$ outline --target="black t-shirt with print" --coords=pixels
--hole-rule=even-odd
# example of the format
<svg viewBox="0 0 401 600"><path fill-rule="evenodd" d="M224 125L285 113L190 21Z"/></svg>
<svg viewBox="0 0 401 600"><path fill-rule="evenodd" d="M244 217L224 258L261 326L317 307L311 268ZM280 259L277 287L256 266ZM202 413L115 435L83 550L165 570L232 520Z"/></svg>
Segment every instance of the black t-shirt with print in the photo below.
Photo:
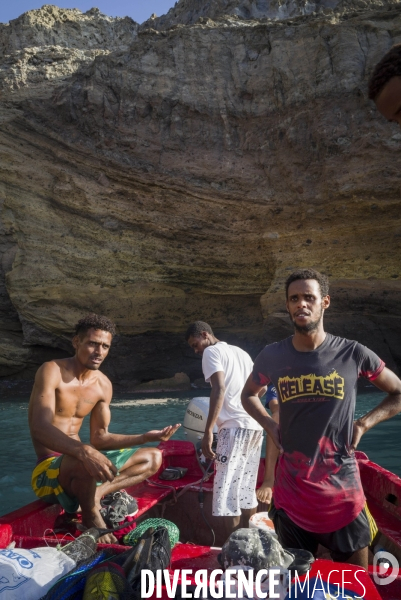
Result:
<svg viewBox="0 0 401 600"><path fill-rule="evenodd" d="M324 342L312 352L299 352L293 346L292 337L265 347L255 360L253 372L253 380L261 385L273 383L277 390L280 409L280 431L284 454L279 457L276 470L274 497L276 508L283 508L295 523L306 530L318 533L325 533L337 530L351 522L361 511L365 502L356 458L348 453L352 439L357 383L358 378L362 376L372 381L381 373L385 365L376 354L357 342L327 334Z"/></svg>

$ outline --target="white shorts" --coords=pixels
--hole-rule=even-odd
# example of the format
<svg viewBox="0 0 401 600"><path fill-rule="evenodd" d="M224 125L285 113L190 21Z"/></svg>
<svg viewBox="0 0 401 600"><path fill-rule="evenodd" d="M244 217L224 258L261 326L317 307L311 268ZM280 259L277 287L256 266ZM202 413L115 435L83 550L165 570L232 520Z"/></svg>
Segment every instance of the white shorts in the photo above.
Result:
<svg viewBox="0 0 401 600"><path fill-rule="evenodd" d="M215 470L213 492L213 504L212 515L217 516L236 516L241 515L241 509L251 509L256 507L258 503L255 491L260 460L261 449L263 440L263 430L255 430L239 428L224 428L219 431L216 452Z"/></svg>

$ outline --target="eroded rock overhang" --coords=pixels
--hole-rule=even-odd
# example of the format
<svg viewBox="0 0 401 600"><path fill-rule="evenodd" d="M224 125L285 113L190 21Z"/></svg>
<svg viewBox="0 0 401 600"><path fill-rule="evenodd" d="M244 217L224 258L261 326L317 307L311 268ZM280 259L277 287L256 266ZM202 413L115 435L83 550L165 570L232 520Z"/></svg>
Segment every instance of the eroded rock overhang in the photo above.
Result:
<svg viewBox="0 0 401 600"><path fill-rule="evenodd" d="M3 275L0 299L0 376L30 377L42 360L67 353L74 322L88 311L102 312L116 320L120 334L106 369L115 380L142 381L186 372L192 378L199 376L200 365L182 339L187 324L196 319L208 320L222 337L255 353L266 342L281 338L291 330L284 309L283 281L296 266L312 266L328 274L333 282L332 305L326 316L329 331L362 341L377 351L392 366L401 363L400 312L398 303L401 227L399 218L401 132L381 119L367 98L366 81L374 65L394 42L401 41L401 10L397 4L374 4L359 7L343 5L287 19L244 19L234 15L200 18L196 23L139 26L130 20L113 20L95 12L42 10L0 32L3 50L0 77L3 99L0 109L0 198L2 223Z"/></svg>

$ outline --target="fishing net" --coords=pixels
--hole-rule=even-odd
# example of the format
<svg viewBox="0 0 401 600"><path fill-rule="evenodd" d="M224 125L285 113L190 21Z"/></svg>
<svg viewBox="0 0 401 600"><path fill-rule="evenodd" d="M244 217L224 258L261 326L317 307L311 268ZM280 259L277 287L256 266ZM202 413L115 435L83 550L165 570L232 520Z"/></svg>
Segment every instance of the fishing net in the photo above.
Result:
<svg viewBox="0 0 401 600"><path fill-rule="evenodd" d="M167 528L158 524L157 528L147 526L135 545L119 555L115 555L113 550L109 549L102 550L90 558L79 562L76 567L53 586L40 600L141 600L141 572L144 568L155 572L159 569L165 569L169 567L171 560L171 550L169 534ZM149 521L163 521L160 519L150 519ZM178 527L175 535L178 540Z"/></svg>
<svg viewBox="0 0 401 600"><path fill-rule="evenodd" d="M136 545L131 549L131 553L127 558L124 564L124 570L127 574L127 578L134 596L134 600L139 600L143 597L142 590L141 572L144 568L154 573L169 568L171 561L171 547L167 528L159 525L156 529L152 527L147 528Z"/></svg>
<svg viewBox="0 0 401 600"><path fill-rule="evenodd" d="M165 519L157 518L149 518L138 525L135 529L124 536L123 540L125 545L135 546L141 538L144 533L150 528L156 529L159 527L165 527L167 530L171 547L172 549L178 541L180 533L178 527L172 522Z"/></svg>

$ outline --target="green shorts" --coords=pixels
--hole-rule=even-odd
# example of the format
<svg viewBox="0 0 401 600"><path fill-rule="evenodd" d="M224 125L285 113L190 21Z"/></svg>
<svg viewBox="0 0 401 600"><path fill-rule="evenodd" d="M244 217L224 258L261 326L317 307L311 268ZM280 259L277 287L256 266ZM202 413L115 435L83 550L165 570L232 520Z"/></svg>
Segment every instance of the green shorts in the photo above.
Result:
<svg viewBox="0 0 401 600"><path fill-rule="evenodd" d="M67 495L58 482L58 478L61 462L64 455L51 455L38 462L32 474L31 484L36 495L41 499L49 503L59 503L67 513L72 513L76 512L79 506L78 500ZM103 451L102 453L116 466L117 470L121 469L127 461L139 448L134 447L125 449L117 450ZM101 483L96 484L101 486Z"/></svg>

